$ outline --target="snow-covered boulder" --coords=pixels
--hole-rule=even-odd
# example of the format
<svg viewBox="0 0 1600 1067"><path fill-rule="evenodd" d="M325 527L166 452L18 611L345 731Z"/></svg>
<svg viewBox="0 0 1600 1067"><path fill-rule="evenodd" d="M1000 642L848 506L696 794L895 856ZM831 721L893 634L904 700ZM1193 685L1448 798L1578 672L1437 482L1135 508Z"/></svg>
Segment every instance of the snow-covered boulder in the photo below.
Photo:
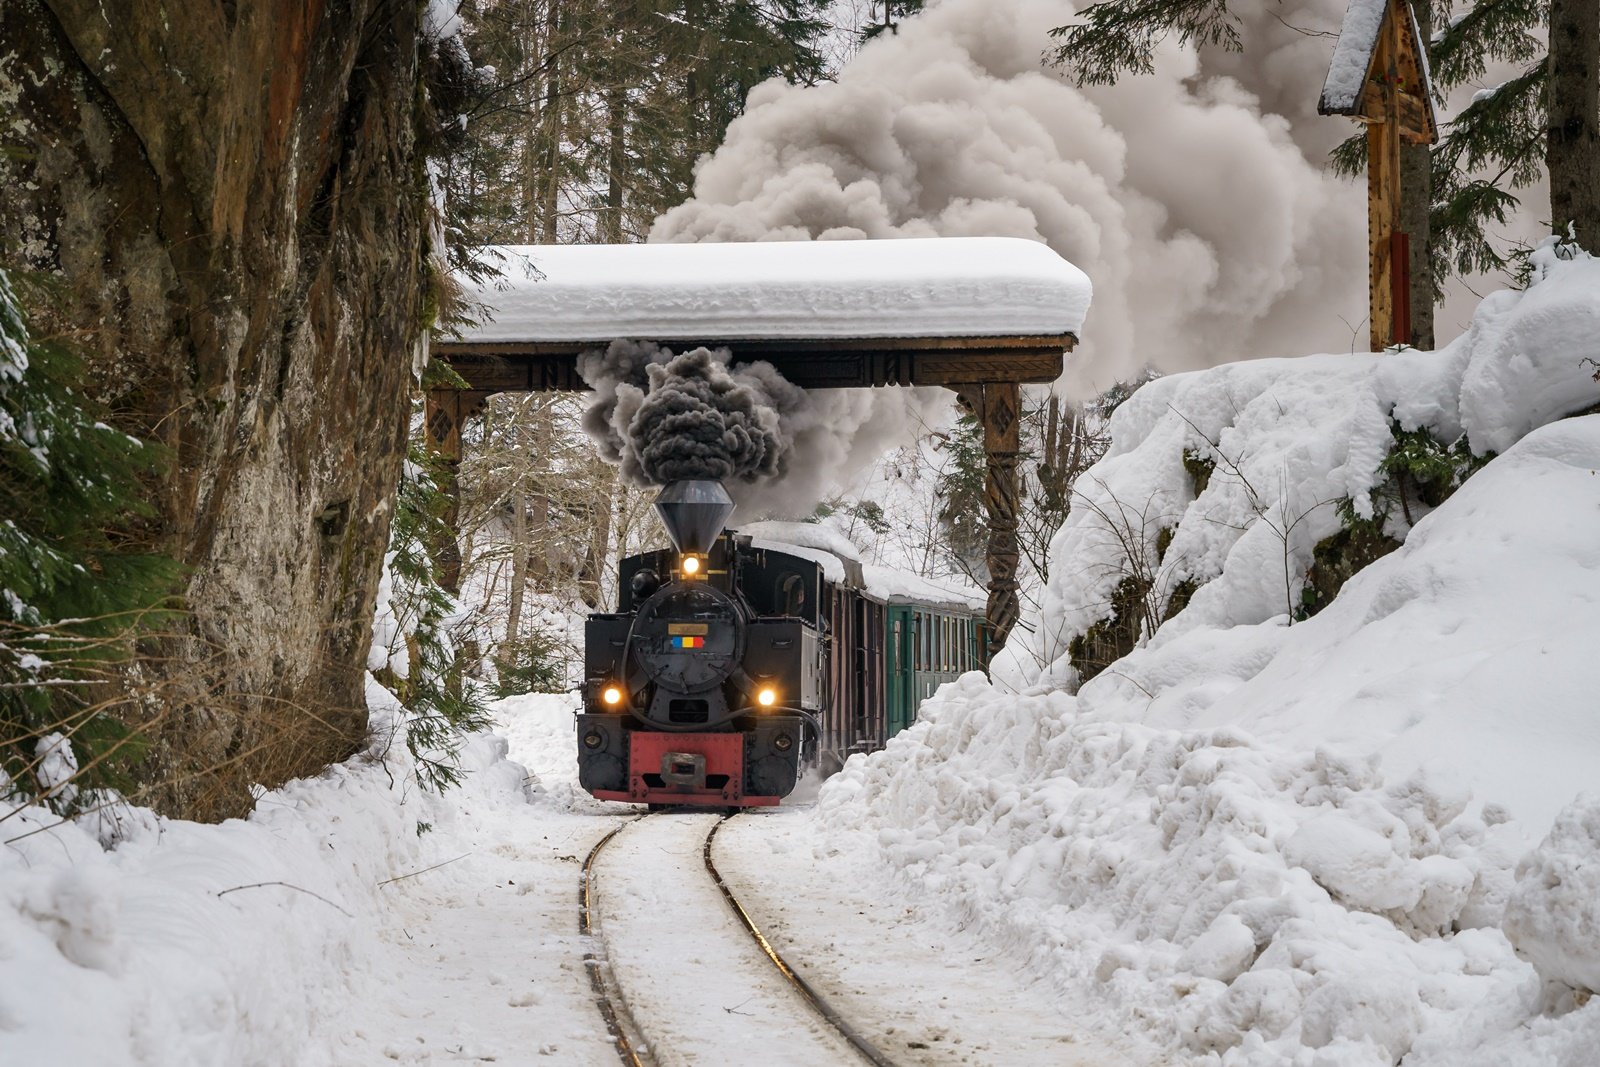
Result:
<svg viewBox="0 0 1600 1067"><path fill-rule="evenodd" d="M1551 831L1539 847L1527 855L1518 866L1516 886L1506 907L1504 929L1519 954L1529 959L1544 978L1593 993L1600 992L1600 794L1586 794L1560 812Z"/></svg>
<svg viewBox="0 0 1600 1067"><path fill-rule="evenodd" d="M1395 432L1426 431L1446 446L1463 437L1477 459L1503 452L1533 429L1600 403L1600 388L1593 380L1600 344L1600 261L1579 252L1565 260L1549 244L1534 252L1534 283L1527 290L1497 292L1482 302L1468 331L1437 352L1350 354L1241 362L1155 380L1137 391L1112 416L1110 451L1076 483L1072 511L1050 546L1050 577L1038 616L1016 631L994 668L996 677L1011 687L1076 687L1081 680L1071 657L1072 641L1114 613L1119 584L1134 577L1159 628L1149 643L1153 648L1197 630L1224 642L1218 631L1296 614L1317 545L1345 525L1342 508L1357 518L1382 520L1382 533L1401 541L1432 508L1415 498L1376 515L1372 493L1387 481L1383 466L1396 444ZM1241 671L1265 665L1253 648L1238 665ZM1204 690L1193 695L1203 707L1219 695Z"/></svg>

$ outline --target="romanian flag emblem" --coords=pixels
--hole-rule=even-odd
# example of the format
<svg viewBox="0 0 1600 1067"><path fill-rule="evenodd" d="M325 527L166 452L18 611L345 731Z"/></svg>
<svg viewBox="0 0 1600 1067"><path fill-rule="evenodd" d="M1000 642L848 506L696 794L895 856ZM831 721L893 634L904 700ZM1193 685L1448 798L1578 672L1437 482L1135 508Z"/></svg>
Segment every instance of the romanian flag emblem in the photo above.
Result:
<svg viewBox="0 0 1600 1067"><path fill-rule="evenodd" d="M701 636L675 636L672 638L673 646L678 649L698 649L705 647L705 637Z"/></svg>

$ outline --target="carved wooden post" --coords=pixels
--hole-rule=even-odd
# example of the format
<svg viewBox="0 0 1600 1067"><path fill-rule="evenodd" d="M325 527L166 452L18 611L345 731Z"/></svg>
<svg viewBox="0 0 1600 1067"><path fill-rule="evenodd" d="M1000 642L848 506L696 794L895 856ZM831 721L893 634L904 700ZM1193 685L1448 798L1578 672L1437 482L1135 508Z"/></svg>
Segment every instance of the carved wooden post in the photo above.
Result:
<svg viewBox="0 0 1600 1067"><path fill-rule="evenodd" d="M447 499L446 511L442 517L451 534L443 544L433 546L439 584L452 594L459 593L462 564L459 545L460 491L458 474L461 457L461 427L467 413L468 396L460 389L435 389L428 392L423 420L428 447L444 459L440 487Z"/></svg>
<svg viewBox="0 0 1600 1067"><path fill-rule="evenodd" d="M1403 230L1402 145L1428 145L1438 140L1422 40L1410 0L1383 0L1382 17L1374 24L1367 6L1352 4L1338 42L1319 106L1319 113L1347 115L1366 125L1369 205L1369 323L1371 349L1378 352L1391 345L1413 343L1410 235Z"/></svg>
<svg viewBox="0 0 1600 1067"><path fill-rule="evenodd" d="M974 413L983 429L987 466L985 486L985 508L990 532L986 562L989 575L987 614L989 655L993 657L1002 649L1020 614L1019 584L1017 578L1020 551L1018 537L1019 491L1017 469L1020 446L1020 386L1014 381L964 386L957 392L962 404Z"/></svg>

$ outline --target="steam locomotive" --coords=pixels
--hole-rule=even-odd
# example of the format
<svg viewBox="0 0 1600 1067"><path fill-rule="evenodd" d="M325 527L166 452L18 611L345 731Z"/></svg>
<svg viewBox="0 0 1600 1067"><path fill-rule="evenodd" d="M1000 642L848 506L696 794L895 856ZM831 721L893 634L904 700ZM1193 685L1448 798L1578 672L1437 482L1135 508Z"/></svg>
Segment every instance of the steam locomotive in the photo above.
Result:
<svg viewBox="0 0 1600 1067"><path fill-rule="evenodd" d="M735 808L775 805L792 791L805 764L836 770L852 752L873 750L914 721L916 705L942 682L984 665L985 635L981 603L959 591L874 567L822 547L783 543L724 529L734 505L720 482L691 480L666 485L654 505L676 550L644 553L620 561L620 611L589 615L586 626L584 705L576 724L580 785L596 798L637 803Z"/></svg>

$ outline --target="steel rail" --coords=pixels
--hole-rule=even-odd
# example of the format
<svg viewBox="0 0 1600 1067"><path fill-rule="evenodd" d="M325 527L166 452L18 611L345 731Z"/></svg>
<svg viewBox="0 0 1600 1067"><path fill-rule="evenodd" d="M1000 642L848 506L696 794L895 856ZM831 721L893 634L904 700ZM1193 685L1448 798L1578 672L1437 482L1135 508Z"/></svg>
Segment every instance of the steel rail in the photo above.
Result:
<svg viewBox="0 0 1600 1067"><path fill-rule="evenodd" d="M731 890L716 867L712 855L713 843L719 830L733 816L725 815L715 824L705 840L702 852L705 867L728 905L743 926L770 960L805 1001L868 1062L877 1067L895 1067L894 1063L849 1024L844 1017L784 960Z"/></svg>
<svg viewBox="0 0 1600 1067"><path fill-rule="evenodd" d="M622 823L604 835L590 850L581 869L579 898L580 910L579 933L589 942L583 957L584 968L588 975L596 1004L622 1063L630 1067L652 1067L653 1059L633 1045L627 1031L638 1032L638 1028L628 1011L604 954L599 950L600 936L593 926L593 870L598 857L606 845L629 825L641 819L635 818Z"/></svg>

